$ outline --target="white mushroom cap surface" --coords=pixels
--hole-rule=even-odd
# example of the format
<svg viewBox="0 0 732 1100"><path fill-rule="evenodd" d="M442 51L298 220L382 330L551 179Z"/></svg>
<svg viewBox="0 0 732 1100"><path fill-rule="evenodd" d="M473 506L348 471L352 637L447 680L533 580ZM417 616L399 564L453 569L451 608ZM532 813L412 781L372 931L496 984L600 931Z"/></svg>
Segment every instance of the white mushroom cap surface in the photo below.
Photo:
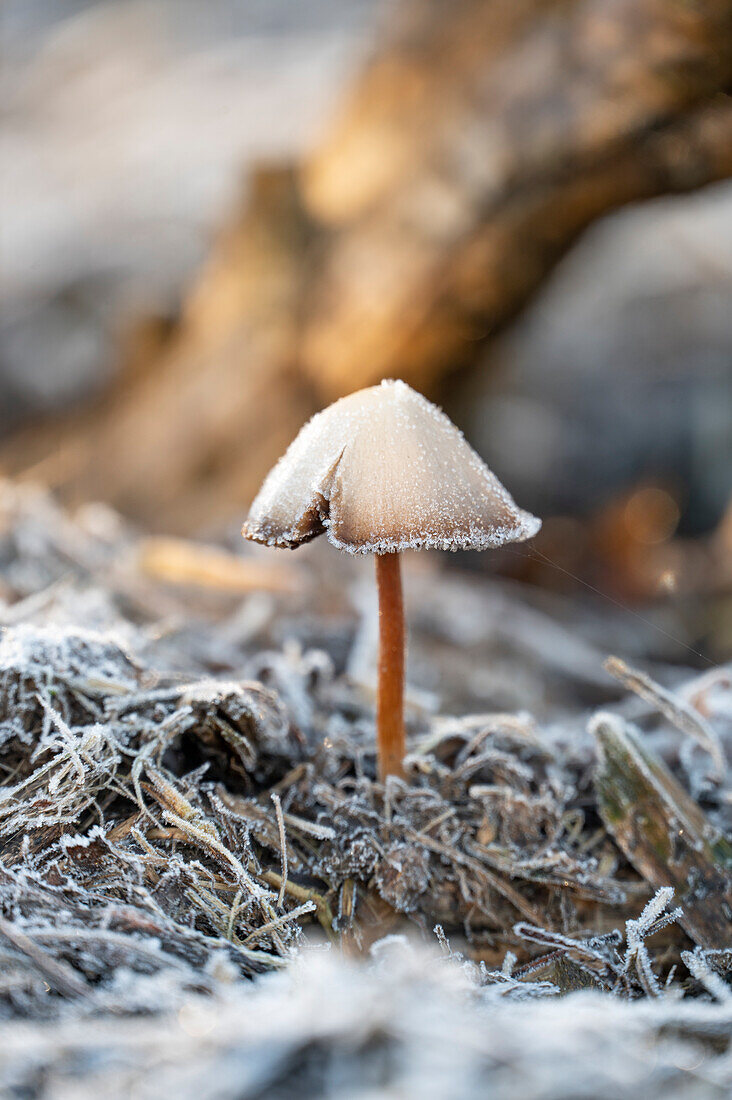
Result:
<svg viewBox="0 0 732 1100"><path fill-rule="evenodd" d="M530 538L540 529L541 521L520 508L444 413L402 381L387 381L347 396L311 418L264 481L242 530L246 538L273 546L293 548L325 532L335 547L354 553L383 553L430 547L444 550L483 549Z"/></svg>

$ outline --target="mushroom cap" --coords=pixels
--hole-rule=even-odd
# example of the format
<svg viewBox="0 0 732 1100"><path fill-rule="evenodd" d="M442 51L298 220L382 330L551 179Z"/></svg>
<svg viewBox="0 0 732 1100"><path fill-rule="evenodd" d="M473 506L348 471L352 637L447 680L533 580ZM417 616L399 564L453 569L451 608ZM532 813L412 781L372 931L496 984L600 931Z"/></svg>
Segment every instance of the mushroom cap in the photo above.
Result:
<svg viewBox="0 0 732 1100"><path fill-rule="evenodd" d="M246 538L272 546L293 548L325 532L332 545L349 552L378 554L423 548L448 550L483 549L533 537L542 521L521 509L464 438L459 430L441 410L401 381L385 381L340 399L310 419L266 478L250 510L242 532Z"/></svg>

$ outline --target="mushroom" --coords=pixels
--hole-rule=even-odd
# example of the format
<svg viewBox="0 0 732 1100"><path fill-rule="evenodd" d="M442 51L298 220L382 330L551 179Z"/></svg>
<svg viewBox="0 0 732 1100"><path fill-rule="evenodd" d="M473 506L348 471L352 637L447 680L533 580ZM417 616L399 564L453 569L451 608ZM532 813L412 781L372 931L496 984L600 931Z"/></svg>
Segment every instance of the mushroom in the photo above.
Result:
<svg viewBox="0 0 732 1100"><path fill-rule="evenodd" d="M310 419L266 478L250 510L242 532L247 539L275 547L295 548L325 532L329 541L341 551L375 554L379 607L379 652L377 710L378 775L404 775L405 738L403 712L405 631L399 554L409 549L480 550L533 537L542 521L522 510L442 411L401 381L385 381L340 399Z"/></svg>

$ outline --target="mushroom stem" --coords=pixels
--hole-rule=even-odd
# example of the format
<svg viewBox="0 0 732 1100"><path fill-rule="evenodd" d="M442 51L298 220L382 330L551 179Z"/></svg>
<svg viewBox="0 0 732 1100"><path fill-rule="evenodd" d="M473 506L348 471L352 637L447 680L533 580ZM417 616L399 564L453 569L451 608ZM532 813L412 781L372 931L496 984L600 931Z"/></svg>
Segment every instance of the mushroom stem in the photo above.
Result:
<svg viewBox="0 0 732 1100"><path fill-rule="evenodd" d="M403 712L404 696L405 630L400 561L399 553L375 554L377 584L379 601L379 645L377 717L378 771L382 782L389 775L404 776L405 737Z"/></svg>

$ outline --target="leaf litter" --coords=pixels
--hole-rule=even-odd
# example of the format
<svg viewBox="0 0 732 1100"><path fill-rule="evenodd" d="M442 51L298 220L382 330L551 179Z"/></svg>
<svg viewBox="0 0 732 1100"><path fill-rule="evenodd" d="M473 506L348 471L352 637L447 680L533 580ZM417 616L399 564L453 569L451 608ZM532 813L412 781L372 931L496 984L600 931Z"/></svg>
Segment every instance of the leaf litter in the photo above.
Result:
<svg viewBox="0 0 732 1100"><path fill-rule="evenodd" d="M484 709L484 641L476 625L461 667L437 677L445 644L458 645L454 606L424 578L414 657L422 682L438 690L411 698L408 782L375 780L372 698L363 652L358 675L347 676L352 645L365 646L354 572L330 579L311 558L315 581L302 598L182 591L140 572L135 534L104 508L65 513L42 493L3 484L0 497L0 816L0 1080L13 1096L198 1094L235 1097L358 1096L388 1085L409 1096L468 1096L489 1085L497 1097L628 1096L642 1086L647 1096L724 1096L732 1081L731 939L728 753L732 730L732 694L728 669L668 687L618 661L610 667L623 689L587 677L592 646L576 640L583 667L573 676L571 658L550 662L553 704L536 718L521 707ZM508 697L540 674L542 645L556 648L556 625L542 635L542 611L519 604L515 591L452 578L486 614L516 602L513 639L498 642ZM627 688L644 702L639 726L630 721ZM437 712L441 701L464 698L458 716ZM586 727L587 703L604 707Z"/></svg>

